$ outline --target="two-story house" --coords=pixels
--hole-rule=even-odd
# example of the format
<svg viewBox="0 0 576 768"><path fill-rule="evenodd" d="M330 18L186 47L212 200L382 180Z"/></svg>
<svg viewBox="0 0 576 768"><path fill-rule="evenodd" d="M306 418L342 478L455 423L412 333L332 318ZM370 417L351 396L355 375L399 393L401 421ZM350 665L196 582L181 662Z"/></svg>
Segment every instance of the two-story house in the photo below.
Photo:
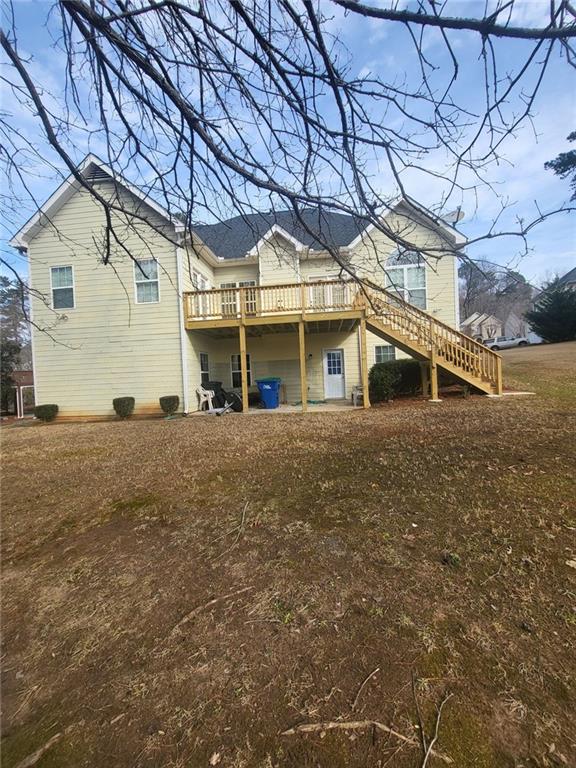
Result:
<svg viewBox="0 0 576 768"><path fill-rule="evenodd" d="M368 406L368 371L373 363L408 354L419 359L433 399L437 399L437 371L440 366L485 393L500 393L499 357L456 330L459 325L456 250L466 242L456 229L425 211L400 200L385 214L387 224L415 244L414 251L402 251L378 227L365 227L348 215L306 209L298 221L292 213L255 214L197 227L189 234L179 221L92 155L77 170L101 196L113 201L113 234L107 247L104 207L71 175L12 239L12 244L28 254L34 325L32 343L37 403L57 403L60 418L111 417L113 397L135 396L135 414L159 413L158 397L178 393L183 412L197 410L196 389L212 379L240 392L246 410L250 391L259 377L279 376L289 403L348 398L353 387L363 387L364 405ZM439 258L422 259L416 245L434 249ZM108 265L101 260L104 252L111 254ZM335 251L347 272L332 258Z"/></svg>

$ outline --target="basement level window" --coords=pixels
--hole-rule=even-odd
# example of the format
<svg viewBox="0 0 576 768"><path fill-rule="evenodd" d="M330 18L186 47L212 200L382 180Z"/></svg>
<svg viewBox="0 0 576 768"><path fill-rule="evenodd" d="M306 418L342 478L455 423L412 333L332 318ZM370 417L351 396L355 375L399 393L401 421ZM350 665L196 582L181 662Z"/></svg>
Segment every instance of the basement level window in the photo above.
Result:
<svg viewBox="0 0 576 768"><path fill-rule="evenodd" d="M231 382L233 388L239 388L242 386L241 373L241 358L240 354L233 354L231 357ZM246 355L246 362L248 386L251 386L252 382L251 373L251 357L248 352Z"/></svg>
<svg viewBox="0 0 576 768"><path fill-rule="evenodd" d="M158 262L154 259L144 259L134 261L134 275L136 294L136 304L151 303L159 303L159 297Z"/></svg>
<svg viewBox="0 0 576 768"><path fill-rule="evenodd" d="M388 345L379 345L375 347L375 363L381 363L389 361L395 360L395 347Z"/></svg>
<svg viewBox="0 0 576 768"><path fill-rule="evenodd" d="M208 382L210 381L210 377L209 358L207 353L200 353L199 357L200 361L201 383L203 387L207 386Z"/></svg>
<svg viewBox="0 0 576 768"><path fill-rule="evenodd" d="M73 266L58 266L51 268L51 277L52 307L55 309L71 309L75 308Z"/></svg>

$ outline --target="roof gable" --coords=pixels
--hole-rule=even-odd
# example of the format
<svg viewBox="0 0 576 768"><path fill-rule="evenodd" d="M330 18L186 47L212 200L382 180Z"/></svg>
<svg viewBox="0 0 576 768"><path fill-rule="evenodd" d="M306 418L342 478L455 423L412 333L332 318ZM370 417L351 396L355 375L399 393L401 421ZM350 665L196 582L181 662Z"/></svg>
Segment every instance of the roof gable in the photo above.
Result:
<svg viewBox="0 0 576 768"><path fill-rule="evenodd" d="M26 250L29 241L38 233L43 226L46 218L51 219L76 192L82 189L82 184L71 173L37 211L10 240L10 245ZM111 180L120 185L148 207L158 214L168 222L174 223L177 229L182 229L182 225L169 214L165 209L143 193L139 188L129 182L114 171L94 155L88 155L77 168L78 172L89 182Z"/></svg>

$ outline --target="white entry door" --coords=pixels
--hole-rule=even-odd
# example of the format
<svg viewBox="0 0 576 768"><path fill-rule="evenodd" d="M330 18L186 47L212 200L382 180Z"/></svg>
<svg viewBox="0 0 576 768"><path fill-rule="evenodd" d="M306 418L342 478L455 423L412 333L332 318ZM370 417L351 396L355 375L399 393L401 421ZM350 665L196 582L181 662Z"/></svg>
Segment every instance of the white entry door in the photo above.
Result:
<svg viewBox="0 0 576 768"><path fill-rule="evenodd" d="M345 398L344 364L344 355L342 349L328 349L324 351L324 384L325 398L330 399Z"/></svg>

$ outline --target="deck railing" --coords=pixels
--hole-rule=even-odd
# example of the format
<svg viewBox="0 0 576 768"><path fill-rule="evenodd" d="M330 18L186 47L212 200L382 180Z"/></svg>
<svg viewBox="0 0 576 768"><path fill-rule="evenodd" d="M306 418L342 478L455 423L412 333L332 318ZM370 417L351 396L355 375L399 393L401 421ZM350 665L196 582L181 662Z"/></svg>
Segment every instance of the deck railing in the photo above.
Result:
<svg viewBox="0 0 576 768"><path fill-rule="evenodd" d="M485 346L406 301L393 292L388 291L368 282L349 280L324 280L310 282L260 286L246 285L238 287L184 293L184 312L188 327L193 327L195 321L209 321L236 320L286 314L312 315L351 310L363 311L366 318L382 325L385 329L402 334L408 347L434 355L461 370L492 383L499 393L502 388L501 357Z"/></svg>
<svg viewBox="0 0 576 768"><path fill-rule="evenodd" d="M268 315L299 313L317 313L352 309L359 290L358 284L354 281L328 280L303 283L257 286L245 286L193 292L184 294L184 309L187 322L210 320L227 320L245 317L264 317Z"/></svg>

